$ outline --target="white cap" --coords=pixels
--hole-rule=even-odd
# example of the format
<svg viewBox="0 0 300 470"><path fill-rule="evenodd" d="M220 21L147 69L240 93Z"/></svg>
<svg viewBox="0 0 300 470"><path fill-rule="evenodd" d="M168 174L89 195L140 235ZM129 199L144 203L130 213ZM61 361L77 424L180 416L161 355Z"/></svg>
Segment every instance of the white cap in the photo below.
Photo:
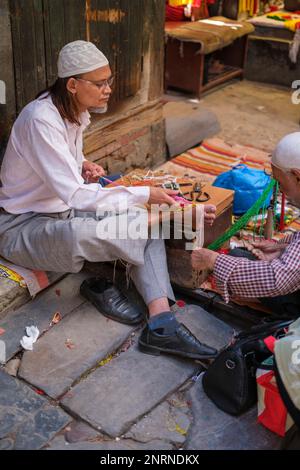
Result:
<svg viewBox="0 0 300 470"><path fill-rule="evenodd" d="M58 78L65 78L93 71L97 69L109 65L108 59L105 56L93 43L80 40L79 40L66 44L62 49L59 54L57 68L58 66Z"/></svg>
<svg viewBox="0 0 300 470"><path fill-rule="evenodd" d="M293 169L300 169L300 132L295 132L290 134L289 134L280 140L275 149L272 156L272 164L276 167L285 171Z"/></svg>

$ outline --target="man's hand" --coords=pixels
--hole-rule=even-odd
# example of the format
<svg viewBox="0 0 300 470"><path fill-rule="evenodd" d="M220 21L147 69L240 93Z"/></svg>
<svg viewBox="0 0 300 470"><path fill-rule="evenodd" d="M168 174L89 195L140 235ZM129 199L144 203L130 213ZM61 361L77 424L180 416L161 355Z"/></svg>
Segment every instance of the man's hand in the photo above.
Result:
<svg viewBox="0 0 300 470"><path fill-rule="evenodd" d="M266 240L255 242L246 245L246 248L261 261L268 261L270 262L274 260L279 258L284 250L288 246L285 244L278 244L278 243Z"/></svg>
<svg viewBox="0 0 300 470"><path fill-rule="evenodd" d="M193 269L200 270L206 270L213 271L218 254L208 249L203 248L199 248L199 249L194 250L192 254L192 265Z"/></svg>
<svg viewBox="0 0 300 470"><path fill-rule="evenodd" d="M205 224L211 226L213 225L216 218L216 206L210 204L204 206L204 218Z"/></svg>
<svg viewBox="0 0 300 470"><path fill-rule="evenodd" d="M87 161L84 161L83 163L82 176L84 180L88 183L97 183L99 179L101 176L105 176L106 173L104 169L99 165L95 163Z"/></svg>
<svg viewBox="0 0 300 470"><path fill-rule="evenodd" d="M166 204L170 206L176 204L175 200L170 196L174 196L178 195L179 191L169 190L161 189L163 188L150 187L150 196L148 202L148 204L156 204L160 205L162 204Z"/></svg>

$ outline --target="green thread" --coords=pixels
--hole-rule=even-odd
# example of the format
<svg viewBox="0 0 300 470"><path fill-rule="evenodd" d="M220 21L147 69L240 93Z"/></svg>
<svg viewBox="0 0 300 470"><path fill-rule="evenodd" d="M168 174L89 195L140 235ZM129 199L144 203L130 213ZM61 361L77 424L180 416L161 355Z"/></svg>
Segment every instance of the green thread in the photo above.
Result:
<svg viewBox="0 0 300 470"><path fill-rule="evenodd" d="M278 202L279 188L279 184L276 180L276 183L274 189L274 200L273 198L274 204L274 214L273 222L274 224L273 229L275 232L278 226L277 221L277 216Z"/></svg>
<svg viewBox="0 0 300 470"><path fill-rule="evenodd" d="M259 212L262 207L266 206L266 201L269 196L271 190L272 192L276 182L273 178L259 199L255 203L236 223L220 237L208 246L208 249L215 251L221 248L226 241L227 241L239 231L243 228L246 227L250 219L255 216L257 217Z"/></svg>

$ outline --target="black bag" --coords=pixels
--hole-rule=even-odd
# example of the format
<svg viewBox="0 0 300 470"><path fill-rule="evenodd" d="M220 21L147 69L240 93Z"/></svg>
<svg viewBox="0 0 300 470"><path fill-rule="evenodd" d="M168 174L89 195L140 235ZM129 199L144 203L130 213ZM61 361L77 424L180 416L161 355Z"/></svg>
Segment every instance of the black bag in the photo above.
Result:
<svg viewBox="0 0 300 470"><path fill-rule="evenodd" d="M231 344L220 352L218 356L205 373L203 377L203 388L208 397L222 410L233 415L238 415L246 411L257 402L257 395L256 371L258 367L268 369L272 367L261 366L261 362L273 354L268 350L263 341L266 338L271 335L277 338L285 334L284 329L288 327L294 320L288 320L267 323L252 328L248 331L235 335Z"/></svg>
<svg viewBox="0 0 300 470"><path fill-rule="evenodd" d="M295 425L293 425L288 431L285 436L281 446L281 450L300 450L300 429Z"/></svg>

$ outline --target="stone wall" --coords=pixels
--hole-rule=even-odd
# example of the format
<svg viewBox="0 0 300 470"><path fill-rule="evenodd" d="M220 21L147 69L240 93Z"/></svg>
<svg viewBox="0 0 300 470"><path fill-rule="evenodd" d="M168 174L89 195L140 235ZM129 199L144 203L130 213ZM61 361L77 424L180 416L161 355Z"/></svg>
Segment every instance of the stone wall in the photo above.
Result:
<svg viewBox="0 0 300 470"><path fill-rule="evenodd" d="M152 168L165 161L166 157L165 130L165 123L162 110L162 105L158 100L138 107L119 119L117 112L115 115L116 119L115 121L102 126L97 123L92 123L91 127L85 135L84 152L87 158L102 165L109 174L121 172L125 173L135 168Z"/></svg>

